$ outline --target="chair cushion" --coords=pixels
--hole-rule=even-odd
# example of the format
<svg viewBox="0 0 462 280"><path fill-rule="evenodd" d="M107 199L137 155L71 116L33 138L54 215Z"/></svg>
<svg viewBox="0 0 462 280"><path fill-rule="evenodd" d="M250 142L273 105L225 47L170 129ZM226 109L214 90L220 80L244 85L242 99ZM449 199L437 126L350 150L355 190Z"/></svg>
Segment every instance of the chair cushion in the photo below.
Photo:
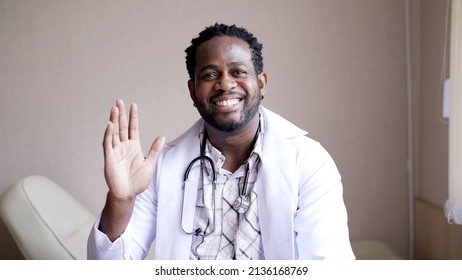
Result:
<svg viewBox="0 0 462 280"><path fill-rule="evenodd" d="M86 259L86 242L95 218L92 214L73 197L57 184L46 177L34 175L24 178L5 191L0 198L0 212L7 228L8 228L21 251L26 259Z"/></svg>

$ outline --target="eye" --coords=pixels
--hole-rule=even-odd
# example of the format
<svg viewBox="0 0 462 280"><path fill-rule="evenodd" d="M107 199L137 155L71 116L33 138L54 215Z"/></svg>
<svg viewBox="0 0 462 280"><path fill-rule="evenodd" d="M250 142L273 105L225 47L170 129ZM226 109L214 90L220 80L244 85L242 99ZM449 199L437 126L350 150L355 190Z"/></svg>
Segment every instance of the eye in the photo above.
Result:
<svg viewBox="0 0 462 280"><path fill-rule="evenodd" d="M247 71L243 69L237 69L233 71L233 75L237 77L243 77L247 75Z"/></svg>
<svg viewBox="0 0 462 280"><path fill-rule="evenodd" d="M218 73L216 72L206 72L204 73L199 77L203 80L209 81L207 80L213 80L217 78L218 77Z"/></svg>

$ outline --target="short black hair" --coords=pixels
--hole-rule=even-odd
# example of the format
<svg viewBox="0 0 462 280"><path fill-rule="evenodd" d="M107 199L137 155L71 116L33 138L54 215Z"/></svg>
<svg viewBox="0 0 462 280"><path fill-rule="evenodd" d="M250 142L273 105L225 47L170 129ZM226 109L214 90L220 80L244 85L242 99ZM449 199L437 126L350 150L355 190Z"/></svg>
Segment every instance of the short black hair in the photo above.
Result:
<svg viewBox="0 0 462 280"><path fill-rule="evenodd" d="M199 36L191 40L191 45L185 50L186 54L186 65L187 69L190 79L194 79L196 62L196 57L195 57L197 49L201 44L215 37L220 36L228 36L235 37L244 41L247 43L252 51L252 59L256 74L258 75L263 72L263 61L262 50L263 46L254 35L242 27L238 27L235 25L230 25L215 23L215 24L205 28L204 30L199 33Z"/></svg>

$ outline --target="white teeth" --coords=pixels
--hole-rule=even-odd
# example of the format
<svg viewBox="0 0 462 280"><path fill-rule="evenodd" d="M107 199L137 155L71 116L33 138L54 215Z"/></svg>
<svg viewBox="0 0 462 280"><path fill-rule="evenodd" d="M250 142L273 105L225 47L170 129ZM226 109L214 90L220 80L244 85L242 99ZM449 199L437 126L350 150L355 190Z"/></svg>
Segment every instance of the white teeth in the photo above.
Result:
<svg viewBox="0 0 462 280"><path fill-rule="evenodd" d="M230 99L232 100L227 100L217 101L215 104L218 106L222 107L229 106L233 106L240 102L239 101L238 99Z"/></svg>

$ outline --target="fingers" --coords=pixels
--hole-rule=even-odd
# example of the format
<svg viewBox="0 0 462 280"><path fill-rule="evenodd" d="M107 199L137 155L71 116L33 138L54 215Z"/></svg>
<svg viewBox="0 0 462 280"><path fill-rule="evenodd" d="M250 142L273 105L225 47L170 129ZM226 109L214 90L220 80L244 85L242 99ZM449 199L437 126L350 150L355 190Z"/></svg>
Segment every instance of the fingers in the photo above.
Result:
<svg viewBox="0 0 462 280"><path fill-rule="evenodd" d="M157 137L151 146L151 147L146 157L146 160L153 164L157 162L157 159L161 151L164 146L165 142L165 137L161 136Z"/></svg>
<svg viewBox="0 0 462 280"><path fill-rule="evenodd" d="M112 147L114 147L120 144L119 127L119 109L117 106L113 106L115 107L112 107L110 115L110 121L112 125Z"/></svg>
<svg viewBox="0 0 462 280"><path fill-rule="evenodd" d="M129 136L129 128L125 106L123 100L118 99L114 107L112 107L110 115L110 121L112 124L112 146L114 147L118 145L122 141L128 140ZM130 115L134 114L135 122L134 120L133 129L137 131L138 129L137 110L132 108L130 110ZM132 122L132 117L130 117L130 122ZM139 133L136 133L137 138Z"/></svg>
<svg viewBox="0 0 462 280"><path fill-rule="evenodd" d="M127 117L125 107L123 100L119 99L116 101L116 105L118 109L119 113L118 117L119 125L118 129L120 140L120 141L124 141L128 139L128 128Z"/></svg>
<svg viewBox="0 0 462 280"><path fill-rule="evenodd" d="M105 157L106 157L112 152L113 146L113 139L112 141L113 135L113 126L112 122L108 122L108 124L105 130L103 141L103 149Z"/></svg>
<svg viewBox="0 0 462 280"><path fill-rule="evenodd" d="M130 112L129 131L129 138L132 139L139 139L139 131L138 126L139 128L138 115L138 109L136 104L134 103L133 103L130 108Z"/></svg>
<svg viewBox="0 0 462 280"><path fill-rule="evenodd" d="M103 143L105 150L109 151L119 145L123 141L130 139L134 139L139 140L139 131L138 110L137 106L134 102L130 108L129 119L129 123L127 120L127 116L124 101L118 98L115 105L111 108L110 117L110 121L105 131Z"/></svg>

